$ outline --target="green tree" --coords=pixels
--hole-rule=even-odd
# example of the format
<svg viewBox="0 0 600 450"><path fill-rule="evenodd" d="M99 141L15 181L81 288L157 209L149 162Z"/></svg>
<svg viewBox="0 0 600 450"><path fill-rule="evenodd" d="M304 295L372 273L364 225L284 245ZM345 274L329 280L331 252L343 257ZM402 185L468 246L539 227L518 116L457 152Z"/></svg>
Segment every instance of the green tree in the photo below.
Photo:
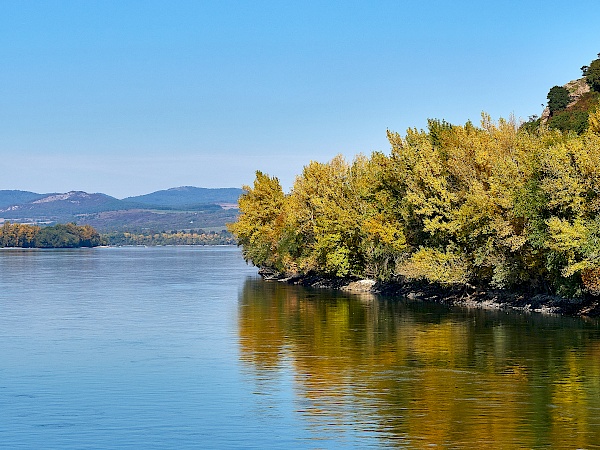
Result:
<svg viewBox="0 0 600 450"><path fill-rule="evenodd" d="M591 62L589 66L583 66L582 71L587 83L591 89L597 92L600 92L600 53L599 58Z"/></svg>
<svg viewBox="0 0 600 450"><path fill-rule="evenodd" d="M77 232L74 228L73 224L62 225L61 223L57 225L42 228L37 235L35 241L35 246L39 248L75 248L80 246L80 239Z"/></svg>
<svg viewBox="0 0 600 450"><path fill-rule="evenodd" d="M571 111L565 110L567 111L560 111L548 120L548 127L552 129L557 129L565 133L569 131L572 131L578 134L582 134L588 127L588 112L579 110Z"/></svg>
<svg viewBox="0 0 600 450"><path fill-rule="evenodd" d="M360 204L357 197L357 192L353 187L351 167L341 156L337 156L328 163L312 162L305 167L302 173L296 180L289 198L288 230L293 230L293 240L302 250L297 261L302 271L320 271L331 275L344 276L362 271L362 255L359 249L360 241Z"/></svg>
<svg viewBox="0 0 600 450"><path fill-rule="evenodd" d="M570 96L569 92L565 87L561 86L555 86L550 89L547 96L548 101L548 105L551 115L558 111L564 110L570 102Z"/></svg>

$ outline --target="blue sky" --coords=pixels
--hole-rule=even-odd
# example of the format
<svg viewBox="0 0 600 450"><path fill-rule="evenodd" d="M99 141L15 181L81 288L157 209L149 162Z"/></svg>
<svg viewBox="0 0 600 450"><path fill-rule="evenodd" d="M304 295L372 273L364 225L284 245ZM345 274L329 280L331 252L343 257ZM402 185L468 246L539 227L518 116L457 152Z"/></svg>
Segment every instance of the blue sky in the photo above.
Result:
<svg viewBox="0 0 600 450"><path fill-rule="evenodd" d="M124 197L177 186L234 187L252 183L256 169L278 176L287 190L309 160L327 161L339 152L348 157L377 150L387 152L386 128L403 133L409 127L423 128L429 117L460 123L478 121L483 110L495 119L513 114L519 119L540 113L550 88L581 76L580 67L596 58L600 48L600 7L596 1L303 1L50 1L0 1L0 189L19 189L40 192L89 191Z"/></svg>

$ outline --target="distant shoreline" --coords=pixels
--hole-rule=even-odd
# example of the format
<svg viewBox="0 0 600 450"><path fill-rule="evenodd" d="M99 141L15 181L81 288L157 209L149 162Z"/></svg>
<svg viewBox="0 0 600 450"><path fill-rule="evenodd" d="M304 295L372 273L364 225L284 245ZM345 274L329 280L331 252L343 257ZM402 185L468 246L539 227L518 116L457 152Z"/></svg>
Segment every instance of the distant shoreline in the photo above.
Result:
<svg viewBox="0 0 600 450"><path fill-rule="evenodd" d="M102 245L91 247L0 247L0 251L9 250L41 250L45 251L52 250L68 250L91 249L116 248L137 248L172 247L237 247L237 244L166 244L148 245L140 244L138 245L132 244L126 245Z"/></svg>

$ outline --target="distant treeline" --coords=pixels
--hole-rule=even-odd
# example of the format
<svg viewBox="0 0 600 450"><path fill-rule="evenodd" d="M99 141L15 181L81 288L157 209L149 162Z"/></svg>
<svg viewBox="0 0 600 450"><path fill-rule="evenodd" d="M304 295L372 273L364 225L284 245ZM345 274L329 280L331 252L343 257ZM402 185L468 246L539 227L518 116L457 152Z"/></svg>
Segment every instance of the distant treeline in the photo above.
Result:
<svg viewBox="0 0 600 450"><path fill-rule="evenodd" d="M229 231L209 232L201 230L193 231L163 231L159 232L151 231L142 233L126 232L113 232L100 235L94 228L88 225L78 226L72 223L43 227L35 225L13 224L6 221L0 229L0 247L43 248L62 248L93 247L101 245L121 246L126 245L143 245L147 246L168 245L232 245L237 243L235 238Z"/></svg>
<svg viewBox="0 0 600 450"><path fill-rule="evenodd" d="M135 245L157 246L160 245L227 245L236 244L236 241L232 234L226 231L214 232L206 232L202 230L196 231L188 231L154 232L150 231L145 233L117 232L104 234L103 237L107 244L112 246Z"/></svg>
<svg viewBox="0 0 600 450"><path fill-rule="evenodd" d="M431 119L426 130L409 129L405 136L388 131L391 154L373 153L370 157L359 156L351 164L338 156L327 163L310 162L296 179L290 193L284 194L278 179L257 171L253 186L239 199L240 217L230 228L242 247L244 257L256 265L290 273L369 277L384 280L422 280L448 285L464 285L552 293L574 297L600 293L600 112L597 108L589 117L589 124L581 135L541 126L533 131L506 119L495 123L485 114L479 127L469 122L463 127Z"/></svg>
<svg viewBox="0 0 600 450"><path fill-rule="evenodd" d="M64 248L95 247L103 244L102 239L96 230L92 227L88 225L78 226L72 223L43 227L32 225L5 222L0 229L0 247L43 248Z"/></svg>

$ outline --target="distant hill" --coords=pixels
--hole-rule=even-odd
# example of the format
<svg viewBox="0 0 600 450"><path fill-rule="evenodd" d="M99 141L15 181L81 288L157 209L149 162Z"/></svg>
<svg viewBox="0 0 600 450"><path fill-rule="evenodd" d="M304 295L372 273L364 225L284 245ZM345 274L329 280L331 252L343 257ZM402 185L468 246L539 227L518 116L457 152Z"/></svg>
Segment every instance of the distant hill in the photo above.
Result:
<svg viewBox="0 0 600 450"><path fill-rule="evenodd" d="M34 200L11 206L0 210L0 215L4 218L30 218L34 219L42 217L48 219L56 218L57 219L67 216L95 213L105 211L122 209L126 209L127 203L112 197L101 193L90 194L80 191L72 191L67 193L45 195Z"/></svg>
<svg viewBox="0 0 600 450"><path fill-rule="evenodd" d="M127 202L151 206L166 207L178 207L178 208L209 204L236 204L239 197L244 191L238 188L217 188L213 189L188 186L183 186L164 190L157 191L153 193L122 199Z"/></svg>
<svg viewBox="0 0 600 450"><path fill-rule="evenodd" d="M72 191L65 193L41 194L23 191L0 191L0 225L3 220L15 223L28 223L49 224L73 222L93 225L99 232L124 231L137 232L151 230L161 231L211 229L225 229L225 224L236 220L237 212L237 200L243 191L235 188L212 189L189 187L180 187L120 200L102 193L88 193L80 191Z"/></svg>
<svg viewBox="0 0 600 450"><path fill-rule="evenodd" d="M36 200L43 197L48 194L38 194L33 192L17 190L0 190L0 208L5 208L14 205L28 202Z"/></svg>
<svg viewBox="0 0 600 450"><path fill-rule="evenodd" d="M89 224L102 233L127 231L137 233L151 231L157 232L179 230L213 230L220 231L225 229L227 223L236 222L238 210L217 208L217 210L203 211L162 211L137 209L114 211L107 211L78 217L77 224Z"/></svg>

